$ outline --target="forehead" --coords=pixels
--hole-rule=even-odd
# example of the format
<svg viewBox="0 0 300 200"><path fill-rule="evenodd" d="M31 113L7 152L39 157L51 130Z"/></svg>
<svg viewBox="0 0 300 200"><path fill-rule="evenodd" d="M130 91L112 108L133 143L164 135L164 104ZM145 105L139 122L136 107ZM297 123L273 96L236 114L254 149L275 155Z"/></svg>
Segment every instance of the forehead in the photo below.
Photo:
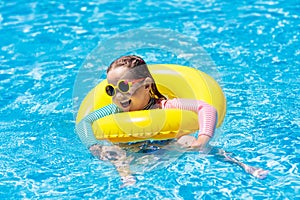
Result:
<svg viewBox="0 0 300 200"><path fill-rule="evenodd" d="M129 69L125 67L116 67L118 68L114 68L110 70L107 74L107 78L108 82L116 82L121 79L134 79L134 73L132 69Z"/></svg>

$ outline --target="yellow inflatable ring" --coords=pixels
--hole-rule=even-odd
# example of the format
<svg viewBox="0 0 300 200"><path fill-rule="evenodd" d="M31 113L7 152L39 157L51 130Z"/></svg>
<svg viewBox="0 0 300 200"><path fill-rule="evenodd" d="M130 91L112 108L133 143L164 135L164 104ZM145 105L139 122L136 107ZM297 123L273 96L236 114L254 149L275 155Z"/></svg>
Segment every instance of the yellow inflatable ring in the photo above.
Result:
<svg viewBox="0 0 300 200"><path fill-rule="evenodd" d="M146 110L113 114L97 120L92 125L95 137L99 140L108 140L114 143L129 142L146 140L162 140L179 137L179 136L192 133L198 130L198 117L196 113L189 111L173 109L156 109L152 110ZM213 78L201 71L188 67L178 65L166 64L158 64L154 65L149 65L149 69L157 85L159 91L169 99L176 98L184 98L201 100L215 107L218 113L218 117L217 128L221 125L226 112L226 100L221 88ZM76 124L83 118L91 112L112 103L112 99L105 92L105 87L108 80L104 80L90 91L81 104L77 115Z"/></svg>

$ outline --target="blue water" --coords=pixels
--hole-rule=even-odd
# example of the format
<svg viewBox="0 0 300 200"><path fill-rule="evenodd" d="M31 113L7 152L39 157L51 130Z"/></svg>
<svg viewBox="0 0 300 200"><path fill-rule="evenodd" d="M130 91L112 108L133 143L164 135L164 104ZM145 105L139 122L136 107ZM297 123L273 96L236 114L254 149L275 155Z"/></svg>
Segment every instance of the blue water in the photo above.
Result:
<svg viewBox="0 0 300 200"><path fill-rule="evenodd" d="M55 0L51 1L13 0L0 2L0 93L0 199L153 199L300 199L300 178L299 171L300 135L299 92L300 76L300 4L300 0L280 1L249 1L211 0L196 2L190 0L161 2L151 1L66 1ZM205 62L208 67L204 69L219 81L227 98L227 114L222 127L212 144L230 152L234 152L236 158L252 166L261 167L270 171L269 176L263 180L254 178L235 165L217 160L212 156L203 156L196 152L183 153L178 159L156 170L150 170L137 174L138 181L134 187L120 188L120 179L111 165L93 158L81 143L74 130L76 110L81 97L98 82L97 77L90 77L91 71L84 68L88 56L98 51L100 45L105 44L106 52L97 58L102 62L94 76L102 77L104 68L111 58L122 53L137 53L150 63L172 63L195 66L197 59L191 59L191 54L199 59L197 52L174 52L179 49L189 50L189 43L181 43L181 48L153 47L135 49L128 44L119 43L118 48L112 38L119 38L133 30L155 30L172 33L170 37L178 36L180 41L193 41L210 55L216 67L211 66L210 61ZM167 34L156 34L162 43ZM91 81L80 84L78 80ZM107 52L111 49L120 51Z"/></svg>

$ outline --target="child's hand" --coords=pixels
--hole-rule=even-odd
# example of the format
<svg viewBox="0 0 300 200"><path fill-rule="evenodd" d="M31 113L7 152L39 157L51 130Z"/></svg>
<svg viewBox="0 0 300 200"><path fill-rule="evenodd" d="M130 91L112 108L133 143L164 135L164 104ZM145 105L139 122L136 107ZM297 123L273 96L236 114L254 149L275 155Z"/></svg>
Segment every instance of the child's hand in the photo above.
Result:
<svg viewBox="0 0 300 200"><path fill-rule="evenodd" d="M135 185L136 181L136 178L134 176L130 175L128 176L122 177L121 179L123 183L121 186L121 188L129 186L131 186Z"/></svg>
<svg viewBox="0 0 300 200"><path fill-rule="evenodd" d="M191 147L191 146L196 140L196 138L192 136L188 135L185 135L181 136L179 139L178 137L177 143L181 145L182 146L188 148L186 147Z"/></svg>
<svg viewBox="0 0 300 200"><path fill-rule="evenodd" d="M121 160L125 158L126 158L126 152L119 147L114 145L112 146L101 146L96 144L96 145L91 146L90 149L91 153L96 157L102 160L116 161Z"/></svg>
<svg viewBox="0 0 300 200"><path fill-rule="evenodd" d="M205 147L205 146L208 142L210 139L210 137L206 135L200 135L197 140L195 137L188 135L183 135L185 136L181 136L177 141L181 146L186 147L201 148Z"/></svg>
<svg viewBox="0 0 300 200"><path fill-rule="evenodd" d="M206 135L199 135L198 139L192 142L191 147L197 148L201 148L205 147L208 142L210 139L210 137Z"/></svg>
<svg viewBox="0 0 300 200"><path fill-rule="evenodd" d="M257 178L262 179L266 178L269 172L268 170L263 170L265 169L250 166L245 164L244 167L245 171L250 174Z"/></svg>

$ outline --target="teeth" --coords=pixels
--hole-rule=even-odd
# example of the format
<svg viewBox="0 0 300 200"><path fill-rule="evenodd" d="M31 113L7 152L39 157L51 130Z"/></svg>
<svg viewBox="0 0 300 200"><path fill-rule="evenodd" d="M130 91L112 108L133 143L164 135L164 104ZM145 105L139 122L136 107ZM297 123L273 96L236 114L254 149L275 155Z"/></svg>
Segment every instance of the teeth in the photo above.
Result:
<svg viewBox="0 0 300 200"><path fill-rule="evenodd" d="M120 102L120 103L122 106L123 107L128 107L130 104L131 100L127 100L127 101Z"/></svg>

